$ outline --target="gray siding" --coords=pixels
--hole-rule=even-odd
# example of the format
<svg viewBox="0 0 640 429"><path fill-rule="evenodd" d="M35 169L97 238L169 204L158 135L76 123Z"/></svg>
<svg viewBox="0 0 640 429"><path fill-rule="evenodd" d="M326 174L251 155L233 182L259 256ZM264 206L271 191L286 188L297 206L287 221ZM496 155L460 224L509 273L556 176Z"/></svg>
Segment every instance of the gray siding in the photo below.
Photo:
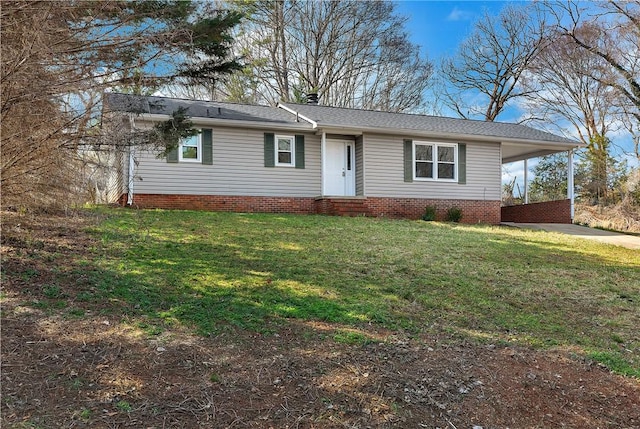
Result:
<svg viewBox="0 0 640 429"><path fill-rule="evenodd" d="M403 169L403 138L412 138L407 136L399 137L380 135L364 134L364 161L366 168L365 184L366 196L450 199L501 200L501 166L500 143L456 142L467 144L467 184L463 185L449 182L425 181L404 182ZM415 140L429 140L421 138Z"/></svg>
<svg viewBox="0 0 640 429"><path fill-rule="evenodd" d="M356 178L356 195L360 196L364 195L364 159L363 144L363 140L362 136L358 136L355 140L355 156Z"/></svg>
<svg viewBox="0 0 640 429"><path fill-rule="evenodd" d="M281 133L268 130L256 130L213 127L213 165L205 165L197 163L167 163L165 159L159 159L152 153L139 153L135 156L139 161L133 193L158 194L230 195L304 197L313 197L321 194L320 155L320 137L312 134L305 134L305 170L288 167L264 167L264 132Z"/></svg>

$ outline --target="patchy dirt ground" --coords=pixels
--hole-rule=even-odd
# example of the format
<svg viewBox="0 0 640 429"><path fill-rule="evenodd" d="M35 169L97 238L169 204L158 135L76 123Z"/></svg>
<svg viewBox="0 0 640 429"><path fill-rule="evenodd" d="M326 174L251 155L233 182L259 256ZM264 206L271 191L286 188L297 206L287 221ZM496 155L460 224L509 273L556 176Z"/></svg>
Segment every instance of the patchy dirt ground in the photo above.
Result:
<svg viewBox="0 0 640 429"><path fill-rule="evenodd" d="M612 374L602 367L564 351L538 351L522 348L475 344L441 335L407 338L397 333L380 331L372 327L363 332L373 340L367 343L346 344L335 339L336 334L349 328L329 324L292 321L273 334L258 334L230 329L215 337L198 337L181 328L165 328L160 334L143 330L141 320L107 311L113 303L84 303L76 292L85 280L75 261L87 257L97 244L81 229L94 220L82 216L31 218L3 212L2 263L2 380L1 426L9 428L246 428L513 428L640 428L640 381ZM64 303L73 301L74 313ZM46 288L56 280L58 289Z"/></svg>

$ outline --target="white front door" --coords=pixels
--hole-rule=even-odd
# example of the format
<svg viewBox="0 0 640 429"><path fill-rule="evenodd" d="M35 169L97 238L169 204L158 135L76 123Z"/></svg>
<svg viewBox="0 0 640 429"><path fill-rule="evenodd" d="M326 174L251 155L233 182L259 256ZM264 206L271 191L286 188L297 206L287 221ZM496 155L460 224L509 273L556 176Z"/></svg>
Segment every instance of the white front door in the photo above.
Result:
<svg viewBox="0 0 640 429"><path fill-rule="evenodd" d="M323 175L324 179L324 194L328 196L355 196L355 151L354 142L345 140L327 140L325 148L325 170Z"/></svg>

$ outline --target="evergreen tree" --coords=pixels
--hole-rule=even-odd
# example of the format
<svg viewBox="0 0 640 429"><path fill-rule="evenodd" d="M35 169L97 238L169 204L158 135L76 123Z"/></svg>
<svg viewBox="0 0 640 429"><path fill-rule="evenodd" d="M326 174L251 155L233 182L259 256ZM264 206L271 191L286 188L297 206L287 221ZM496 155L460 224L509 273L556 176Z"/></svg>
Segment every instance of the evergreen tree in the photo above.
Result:
<svg viewBox="0 0 640 429"><path fill-rule="evenodd" d="M121 0L65 1L3 1L0 10L1 51L2 59L0 74L1 153L3 204L17 206L51 204L69 200L69 192L77 186L77 172L81 170L78 147L109 145L114 141L100 136L101 94L108 89L125 90L140 94L178 78L211 80L239 68L240 64L231 54L231 31L241 18L239 13L214 10L195 2L171 0L128 1Z"/></svg>

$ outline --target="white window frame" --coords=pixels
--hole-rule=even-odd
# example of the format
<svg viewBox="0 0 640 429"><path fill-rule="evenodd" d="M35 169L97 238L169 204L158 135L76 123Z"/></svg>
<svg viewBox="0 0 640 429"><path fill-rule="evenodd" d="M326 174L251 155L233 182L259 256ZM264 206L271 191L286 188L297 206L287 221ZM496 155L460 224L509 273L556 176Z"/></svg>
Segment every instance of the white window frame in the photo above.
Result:
<svg viewBox="0 0 640 429"><path fill-rule="evenodd" d="M456 143L433 142L427 141L413 141L413 148L412 162L413 174L413 179L416 181L428 181L451 182L457 182L458 178L458 168L459 164L458 159L458 144ZM432 146L433 164L433 177L430 178L426 177L419 177L416 175L417 171L416 164L418 160L416 160L416 145ZM450 147L454 149L453 174L453 178L438 178L438 147ZM444 164L450 164L449 162L443 163Z"/></svg>
<svg viewBox="0 0 640 429"><path fill-rule="evenodd" d="M197 154L197 158L183 158L183 146L184 140L180 141L178 149L179 158L179 162L187 162L202 163L202 134L200 131L196 136L192 136L196 138L197 145L196 146ZM189 147L194 147L192 146L186 146Z"/></svg>
<svg viewBox="0 0 640 429"><path fill-rule="evenodd" d="M275 166L290 167L295 167L295 136L291 135L275 135L274 150L275 162ZM283 163L279 162L279 143L278 145L280 139L285 139L290 141L291 163Z"/></svg>

